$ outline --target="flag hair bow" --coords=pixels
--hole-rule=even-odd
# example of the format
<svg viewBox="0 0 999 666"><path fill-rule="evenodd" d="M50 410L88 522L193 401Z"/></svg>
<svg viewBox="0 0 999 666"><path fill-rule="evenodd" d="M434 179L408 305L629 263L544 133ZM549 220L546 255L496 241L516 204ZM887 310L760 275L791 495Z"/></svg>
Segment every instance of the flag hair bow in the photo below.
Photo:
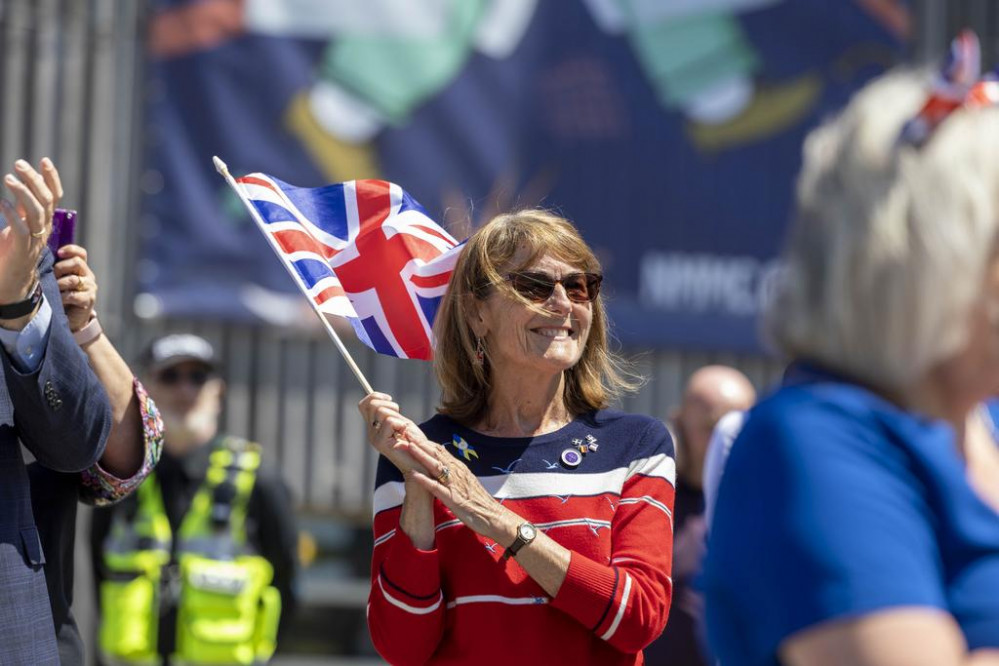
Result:
<svg viewBox="0 0 999 666"><path fill-rule="evenodd" d="M938 126L955 111L962 108L982 108L999 104L999 74L995 70L981 77L981 56L979 39L973 31L965 29L953 41L944 67L934 82L927 99L920 111L903 126L900 138L901 142L919 147L926 143Z"/></svg>

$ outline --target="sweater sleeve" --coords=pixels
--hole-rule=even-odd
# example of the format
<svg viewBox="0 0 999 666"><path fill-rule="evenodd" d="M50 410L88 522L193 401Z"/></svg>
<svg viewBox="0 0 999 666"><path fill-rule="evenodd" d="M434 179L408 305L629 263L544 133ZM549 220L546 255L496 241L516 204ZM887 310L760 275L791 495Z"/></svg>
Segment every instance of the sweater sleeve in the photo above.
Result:
<svg viewBox="0 0 999 666"><path fill-rule="evenodd" d="M639 652L660 635L666 624L672 593L671 575L675 484L675 467L672 442L666 428L657 421L647 428L644 435L643 457L634 461L629 467L611 526L612 551L609 563L598 563L573 551L566 577L552 605L568 614L618 650L628 653Z"/></svg>
<svg viewBox="0 0 999 666"><path fill-rule="evenodd" d="M426 663L436 650L443 634L445 606L443 598L438 550L418 550L399 526L402 502L404 498L404 482L390 462L380 458L375 496L374 543L371 572L372 580L367 613L369 629L375 648L388 663L399 665Z"/></svg>

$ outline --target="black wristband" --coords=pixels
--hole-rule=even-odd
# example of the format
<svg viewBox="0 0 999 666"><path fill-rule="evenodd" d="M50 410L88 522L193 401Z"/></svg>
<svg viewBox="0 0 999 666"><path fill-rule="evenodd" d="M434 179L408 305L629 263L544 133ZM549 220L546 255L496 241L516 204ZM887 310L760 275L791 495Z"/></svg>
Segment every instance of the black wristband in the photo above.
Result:
<svg viewBox="0 0 999 666"><path fill-rule="evenodd" d="M27 299L15 303L0 305L0 320L11 320L23 317L34 312L41 300L43 293L42 286L40 281L36 281L35 285Z"/></svg>

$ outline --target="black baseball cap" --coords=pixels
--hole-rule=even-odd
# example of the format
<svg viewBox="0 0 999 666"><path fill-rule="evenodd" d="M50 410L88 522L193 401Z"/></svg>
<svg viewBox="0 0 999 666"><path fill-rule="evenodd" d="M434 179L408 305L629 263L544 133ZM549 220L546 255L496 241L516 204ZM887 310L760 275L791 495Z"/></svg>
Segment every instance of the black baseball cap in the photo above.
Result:
<svg viewBox="0 0 999 666"><path fill-rule="evenodd" d="M166 368L180 363L189 361L202 363L212 371L218 370L218 363L214 348L209 341L197 335L186 333L176 333L167 335L154 339L147 348L142 358L143 367L149 372L157 372Z"/></svg>

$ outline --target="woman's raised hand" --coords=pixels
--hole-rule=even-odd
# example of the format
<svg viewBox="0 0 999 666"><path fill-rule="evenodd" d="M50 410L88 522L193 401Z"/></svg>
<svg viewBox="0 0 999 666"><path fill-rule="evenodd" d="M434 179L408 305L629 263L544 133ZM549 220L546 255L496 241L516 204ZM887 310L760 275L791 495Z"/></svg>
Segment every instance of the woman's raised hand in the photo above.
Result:
<svg viewBox="0 0 999 666"><path fill-rule="evenodd" d="M368 441L378 452L392 462L405 476L414 470L425 471L400 444L406 442L429 442L415 423L401 414L398 404L393 401L391 395L375 392L361 400L358 406L359 410L366 421Z"/></svg>

